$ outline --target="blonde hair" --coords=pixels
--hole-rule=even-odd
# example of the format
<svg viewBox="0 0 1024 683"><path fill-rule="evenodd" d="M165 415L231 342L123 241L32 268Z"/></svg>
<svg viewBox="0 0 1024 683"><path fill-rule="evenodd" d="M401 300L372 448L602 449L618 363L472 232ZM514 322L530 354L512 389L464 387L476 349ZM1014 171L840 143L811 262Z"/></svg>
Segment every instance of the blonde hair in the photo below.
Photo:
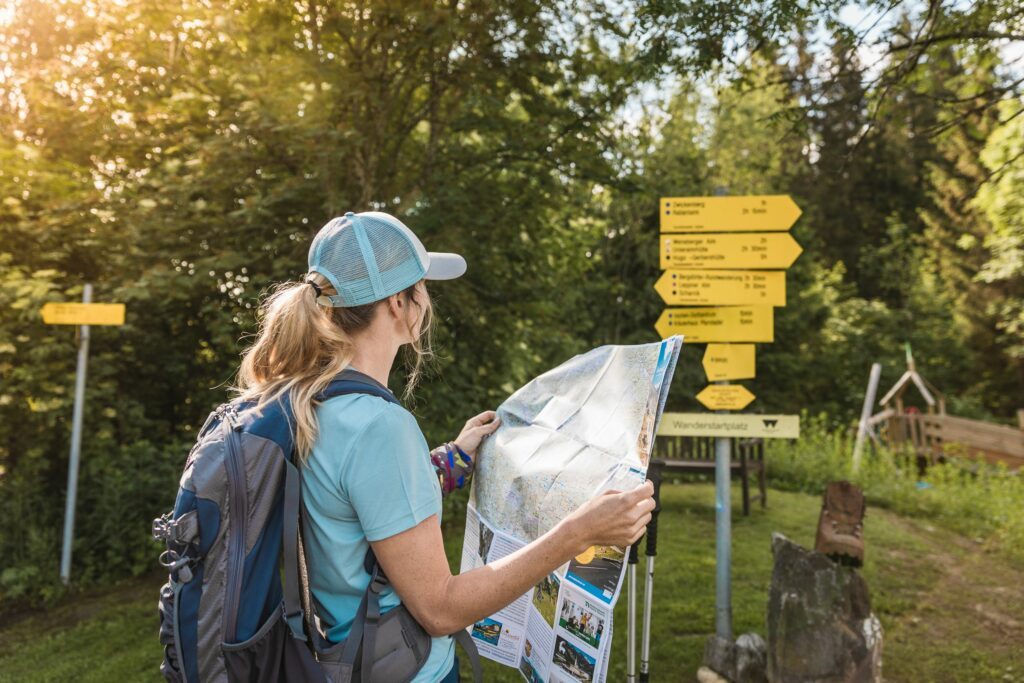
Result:
<svg viewBox="0 0 1024 683"><path fill-rule="evenodd" d="M369 327L385 300L354 307L330 307L317 303L317 293L307 282L313 281L324 294L335 294L333 286L320 273L310 273L304 282L291 282L278 285L260 305L259 326L255 342L244 352L234 389L241 399L255 401L257 411L287 395L293 418L293 437L298 463L304 463L317 439L316 398L340 372L350 365L355 349L351 335ZM420 303L414 285L398 293L423 311L418 332L410 324L411 352L406 353L407 377L402 398L409 399L422 375L425 362L433 356L431 346L433 311L429 295Z"/></svg>

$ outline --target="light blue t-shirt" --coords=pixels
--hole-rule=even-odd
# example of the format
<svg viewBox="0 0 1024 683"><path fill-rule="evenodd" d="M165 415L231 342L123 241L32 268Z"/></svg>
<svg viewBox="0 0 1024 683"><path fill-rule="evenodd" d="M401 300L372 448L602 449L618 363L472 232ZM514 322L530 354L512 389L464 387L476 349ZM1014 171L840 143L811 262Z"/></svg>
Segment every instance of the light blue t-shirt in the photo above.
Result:
<svg viewBox="0 0 1024 683"><path fill-rule="evenodd" d="M354 394L331 398L318 407L319 434L302 472L302 492L305 509L303 532L309 567L310 589L330 641L339 642L347 636L370 578L363 566L369 542L381 540L413 527L432 515L441 516L441 495L438 480L429 459L429 448L411 412L372 395ZM433 638L429 659L414 679L414 683L432 683L444 679L454 664L454 647L451 637ZM400 604L400 599L390 586L381 594L380 605L384 613Z"/></svg>

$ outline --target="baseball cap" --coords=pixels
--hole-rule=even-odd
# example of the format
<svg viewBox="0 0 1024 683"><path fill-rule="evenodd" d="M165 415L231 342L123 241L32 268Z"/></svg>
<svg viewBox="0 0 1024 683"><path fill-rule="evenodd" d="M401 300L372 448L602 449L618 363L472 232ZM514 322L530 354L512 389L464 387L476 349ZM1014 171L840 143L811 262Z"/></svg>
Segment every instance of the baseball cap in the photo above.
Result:
<svg viewBox="0 0 1024 683"><path fill-rule="evenodd" d="M378 301L406 289L422 279L443 280L458 278L466 271L466 262L462 256L450 253L428 252L413 232L397 218L384 212L370 211L358 213L348 212L331 220L320 229L311 244L308 256L308 272L320 272L332 285L338 294L321 296L320 301L327 299L333 307L353 307Z"/></svg>

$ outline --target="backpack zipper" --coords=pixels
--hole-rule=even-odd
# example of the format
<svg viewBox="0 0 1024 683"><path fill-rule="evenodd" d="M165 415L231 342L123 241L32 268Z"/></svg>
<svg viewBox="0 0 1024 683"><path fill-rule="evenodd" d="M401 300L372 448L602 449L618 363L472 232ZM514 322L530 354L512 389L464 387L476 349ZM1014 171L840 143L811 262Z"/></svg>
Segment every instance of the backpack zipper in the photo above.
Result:
<svg viewBox="0 0 1024 683"><path fill-rule="evenodd" d="M230 501L230 530L228 548L228 568L224 618L225 642L235 642L237 626L237 619L243 575L247 517L247 495L245 482L244 465L241 461L237 443L239 436L237 430L237 417L234 409L229 407L225 412L227 429L225 440L227 455L226 459Z"/></svg>

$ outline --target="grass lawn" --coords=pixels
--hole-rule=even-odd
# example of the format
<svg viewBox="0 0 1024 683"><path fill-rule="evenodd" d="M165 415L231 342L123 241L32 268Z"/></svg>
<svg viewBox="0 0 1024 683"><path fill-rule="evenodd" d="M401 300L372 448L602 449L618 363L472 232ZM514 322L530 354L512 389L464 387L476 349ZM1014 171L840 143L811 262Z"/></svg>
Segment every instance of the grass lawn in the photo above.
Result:
<svg viewBox="0 0 1024 683"><path fill-rule="evenodd" d="M984 552L977 542L917 519L906 518L872 507L866 519L867 558L864 573L885 632L884 672L886 681L926 682L1024 681L1024 567L998 555ZM156 603L161 576L122 584L103 592L80 596L47 612L0 625L0 681L159 681ZM655 580L651 675L652 681L693 681L707 635L714 630L714 534L713 489L710 484L668 483L662 487L662 512ZM820 501L818 497L769 490L769 507L743 518L734 504L733 605L735 633L754 631L765 634L764 617L771 570L770 533L778 530L803 545L812 544ZM626 593L616 609L616 626L610 682L625 678ZM486 681L521 681L516 670L486 663ZM462 525L452 520L459 532L450 535L449 555L456 558ZM638 582L641 586L645 559L641 555ZM733 502L739 501L738 488L733 491Z"/></svg>

